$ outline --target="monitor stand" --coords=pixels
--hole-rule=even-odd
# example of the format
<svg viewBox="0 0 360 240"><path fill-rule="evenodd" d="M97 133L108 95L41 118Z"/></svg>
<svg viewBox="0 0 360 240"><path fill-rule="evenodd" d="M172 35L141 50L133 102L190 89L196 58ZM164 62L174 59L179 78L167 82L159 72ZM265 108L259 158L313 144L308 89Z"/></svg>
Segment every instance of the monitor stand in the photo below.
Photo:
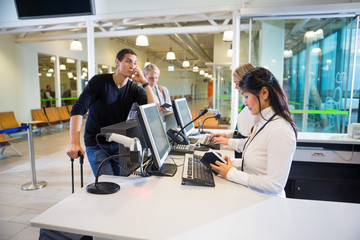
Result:
<svg viewBox="0 0 360 240"><path fill-rule="evenodd" d="M171 177L174 176L177 171L177 165L172 163L165 163L160 167L162 168L158 169L153 165L146 171L151 175L160 176L167 176Z"/></svg>

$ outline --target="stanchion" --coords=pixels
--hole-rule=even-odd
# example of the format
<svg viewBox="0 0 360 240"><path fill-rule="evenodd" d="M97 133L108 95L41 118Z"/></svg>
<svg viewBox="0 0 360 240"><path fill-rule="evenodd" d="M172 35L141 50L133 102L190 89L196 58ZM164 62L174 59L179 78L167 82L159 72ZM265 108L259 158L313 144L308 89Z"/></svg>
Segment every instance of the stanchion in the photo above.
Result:
<svg viewBox="0 0 360 240"><path fill-rule="evenodd" d="M28 130L28 138L29 152L29 156L31 168L31 173L32 181L28 183L23 184L22 186L22 190L33 190L40 189L46 186L48 182L42 181L37 182L36 177L35 159L34 152L34 148L32 132L32 125L33 123L37 123L37 121L35 122L26 122L26 123L28 127L27 132Z"/></svg>

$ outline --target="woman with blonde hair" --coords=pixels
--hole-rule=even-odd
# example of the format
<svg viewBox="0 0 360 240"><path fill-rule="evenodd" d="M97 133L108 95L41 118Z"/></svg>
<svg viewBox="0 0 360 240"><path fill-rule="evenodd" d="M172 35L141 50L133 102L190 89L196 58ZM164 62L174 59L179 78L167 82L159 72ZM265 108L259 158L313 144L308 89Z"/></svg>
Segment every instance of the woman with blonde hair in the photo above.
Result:
<svg viewBox="0 0 360 240"><path fill-rule="evenodd" d="M245 106L240 112L238 116L237 125L237 129L235 132L223 133L212 133L209 138L214 138L214 144L220 144L227 145L232 148L238 153L242 151L241 147L244 143L251 132L251 128L253 127L254 123L254 116L250 113L249 109ZM233 80L235 84L235 89L239 90L238 84L245 74L254 69L256 67L250 63L245 63L236 68L233 74Z"/></svg>
<svg viewBox="0 0 360 240"><path fill-rule="evenodd" d="M150 63L145 67L144 72L145 77L148 81L154 93L158 98L160 105L161 106L165 104L167 104L171 105L171 100L170 95L168 89L164 86L157 85L158 79L159 81L160 72L159 68L154 64ZM168 107L160 107L162 108L159 110L164 111L172 111L172 107L170 106Z"/></svg>

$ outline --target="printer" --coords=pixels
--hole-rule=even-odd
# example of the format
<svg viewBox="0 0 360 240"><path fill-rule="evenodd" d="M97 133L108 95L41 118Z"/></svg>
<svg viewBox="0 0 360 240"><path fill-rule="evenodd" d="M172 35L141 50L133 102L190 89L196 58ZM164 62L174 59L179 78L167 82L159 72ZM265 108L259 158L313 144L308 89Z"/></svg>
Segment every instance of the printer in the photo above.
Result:
<svg viewBox="0 0 360 240"><path fill-rule="evenodd" d="M348 135L352 138L360 139L360 123L352 123L348 125Z"/></svg>

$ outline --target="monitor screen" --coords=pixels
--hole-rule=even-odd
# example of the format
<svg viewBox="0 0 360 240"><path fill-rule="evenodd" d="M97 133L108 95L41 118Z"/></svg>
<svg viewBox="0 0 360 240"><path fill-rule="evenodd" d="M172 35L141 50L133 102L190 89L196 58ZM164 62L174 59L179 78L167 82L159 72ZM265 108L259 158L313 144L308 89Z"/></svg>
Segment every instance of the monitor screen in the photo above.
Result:
<svg viewBox="0 0 360 240"><path fill-rule="evenodd" d="M145 140L146 145L150 148L152 154L153 162L156 168L161 168L163 164L167 158L171 150L171 146L168 140L164 125L159 113L157 106L153 103L139 106L138 111L139 116L138 118L140 127Z"/></svg>
<svg viewBox="0 0 360 240"><path fill-rule="evenodd" d="M175 99L174 102L173 106L175 115L179 125L182 128L193 120L192 117L191 113L186 100L185 98L180 98L182 99ZM193 123L190 123L183 131L183 133L187 136L188 136L192 133L195 132L195 127Z"/></svg>
<svg viewBox="0 0 360 240"><path fill-rule="evenodd" d="M77 1L69 0L15 0L15 3L18 16L19 19L34 19L38 18L61 17L70 16L91 15L95 13L94 0L75 0Z"/></svg>

